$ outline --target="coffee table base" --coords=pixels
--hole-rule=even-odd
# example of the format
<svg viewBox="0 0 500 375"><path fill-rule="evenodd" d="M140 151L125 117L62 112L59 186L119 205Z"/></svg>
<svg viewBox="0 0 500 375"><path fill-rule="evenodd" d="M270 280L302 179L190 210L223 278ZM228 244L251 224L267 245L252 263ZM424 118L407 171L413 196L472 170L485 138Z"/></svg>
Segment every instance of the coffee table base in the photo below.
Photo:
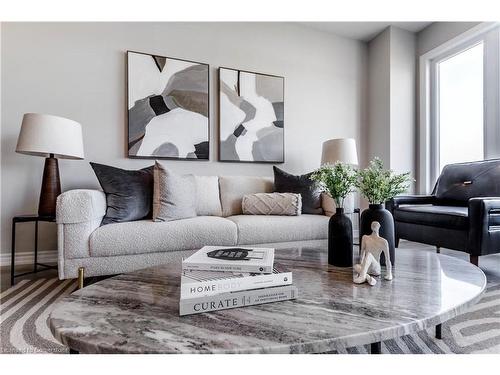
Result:
<svg viewBox="0 0 500 375"><path fill-rule="evenodd" d="M442 339L442 324L438 324L437 326L436 324L435 331L435 338L438 339Z"/></svg>
<svg viewBox="0 0 500 375"><path fill-rule="evenodd" d="M370 345L370 354L381 354L381 342L375 342Z"/></svg>
<svg viewBox="0 0 500 375"><path fill-rule="evenodd" d="M370 354L381 354L381 342L370 343ZM441 340L442 338L442 324L438 324L435 328L435 338Z"/></svg>

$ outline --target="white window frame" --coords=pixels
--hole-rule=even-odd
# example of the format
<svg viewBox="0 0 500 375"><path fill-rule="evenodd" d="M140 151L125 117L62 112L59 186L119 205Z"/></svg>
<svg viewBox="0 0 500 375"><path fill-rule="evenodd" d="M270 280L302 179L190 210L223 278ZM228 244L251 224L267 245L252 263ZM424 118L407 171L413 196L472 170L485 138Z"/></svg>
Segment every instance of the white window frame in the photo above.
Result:
<svg viewBox="0 0 500 375"><path fill-rule="evenodd" d="M439 173L439 165L438 96L437 64L444 59L451 57L473 46L482 41L484 54L483 67L484 76L489 77L484 86L484 110L483 114L484 128L484 150L486 159L500 157L500 51L499 32L490 32L499 27L500 23L492 22L479 24L466 32L421 56L419 60L419 85L420 89L419 98L419 151L418 168L419 174L418 191L422 194L430 193Z"/></svg>

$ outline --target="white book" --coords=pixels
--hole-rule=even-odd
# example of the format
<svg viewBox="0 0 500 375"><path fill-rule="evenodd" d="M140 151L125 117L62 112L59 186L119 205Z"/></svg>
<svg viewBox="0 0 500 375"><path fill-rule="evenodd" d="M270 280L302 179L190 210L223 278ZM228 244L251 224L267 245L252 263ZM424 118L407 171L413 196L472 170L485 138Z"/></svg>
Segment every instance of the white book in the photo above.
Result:
<svg viewBox="0 0 500 375"><path fill-rule="evenodd" d="M258 273L272 273L274 260L274 248L255 248L243 246L206 246L182 261L182 270L189 270L224 271Z"/></svg>
<svg viewBox="0 0 500 375"><path fill-rule="evenodd" d="M181 299L179 305L179 314L180 316L235 308L289 300L297 298L298 292L296 287L291 285L257 289L219 294L210 296L186 299Z"/></svg>
<svg viewBox="0 0 500 375"><path fill-rule="evenodd" d="M273 273L269 274L261 274L240 272L220 271L188 270L184 270L181 277L181 299L209 296L223 293L277 286L288 285L292 284L292 272L288 271L278 264L274 265Z"/></svg>

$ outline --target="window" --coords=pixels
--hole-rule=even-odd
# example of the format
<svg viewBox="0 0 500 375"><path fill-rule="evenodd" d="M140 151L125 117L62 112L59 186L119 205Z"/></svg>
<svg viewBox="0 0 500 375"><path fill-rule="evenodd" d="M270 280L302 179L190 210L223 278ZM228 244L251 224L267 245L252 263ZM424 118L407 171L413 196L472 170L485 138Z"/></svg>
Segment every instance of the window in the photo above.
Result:
<svg viewBox="0 0 500 375"><path fill-rule="evenodd" d="M419 189L420 193L429 193L445 165L454 163L496 158L500 158L500 23L484 23L455 38L420 57L420 120Z"/></svg>
<svg viewBox="0 0 500 375"><path fill-rule="evenodd" d="M484 159L483 90L483 43L481 42L472 47L437 62L437 83L436 134L437 138L436 161L440 172L446 164Z"/></svg>

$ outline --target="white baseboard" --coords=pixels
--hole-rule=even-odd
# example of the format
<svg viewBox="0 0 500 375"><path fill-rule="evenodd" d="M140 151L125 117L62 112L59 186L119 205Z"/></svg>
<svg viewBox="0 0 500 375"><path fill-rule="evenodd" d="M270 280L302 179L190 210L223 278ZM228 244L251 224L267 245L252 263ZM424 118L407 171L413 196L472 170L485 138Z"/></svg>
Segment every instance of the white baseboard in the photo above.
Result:
<svg viewBox="0 0 500 375"><path fill-rule="evenodd" d="M57 262L57 250L46 250L42 251L38 250L38 263L52 263ZM16 252L16 257L15 262L16 266L21 265L33 264L34 260L34 255L33 251L28 251L24 252ZM0 267L10 266L11 262L11 253L2 253L0 256Z"/></svg>

